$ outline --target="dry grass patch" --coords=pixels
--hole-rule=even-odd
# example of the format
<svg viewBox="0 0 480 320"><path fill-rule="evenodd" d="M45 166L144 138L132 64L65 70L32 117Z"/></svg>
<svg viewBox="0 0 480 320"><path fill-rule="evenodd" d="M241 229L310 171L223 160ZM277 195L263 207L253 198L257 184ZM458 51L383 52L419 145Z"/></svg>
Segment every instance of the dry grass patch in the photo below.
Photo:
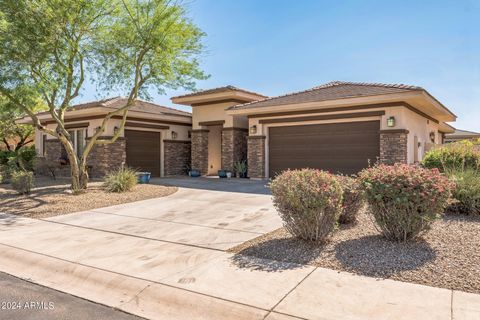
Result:
<svg viewBox="0 0 480 320"><path fill-rule="evenodd" d="M121 193L112 193L106 192L102 186L103 182L90 182L87 192L77 195L73 195L70 190L69 185L69 180L65 179L60 179L54 180L41 178L36 180L35 187L29 195L20 195L7 185L0 185L0 212L34 218L40 218L110 206L125 203L166 196L172 194L177 191L177 187L155 185L151 184L140 184L135 186L132 191Z"/></svg>
<svg viewBox="0 0 480 320"><path fill-rule="evenodd" d="M341 226L325 244L321 245L309 243L292 237L282 228L251 240L229 250L238 254L235 260L245 262L246 257L265 258L285 262L292 262L351 272L363 275L380 278L387 278L433 286L476 293L480 293L480 217L454 216L447 216L433 223L432 229L415 242L399 243L389 241L380 236L368 214L362 213L357 224L353 226Z"/></svg>

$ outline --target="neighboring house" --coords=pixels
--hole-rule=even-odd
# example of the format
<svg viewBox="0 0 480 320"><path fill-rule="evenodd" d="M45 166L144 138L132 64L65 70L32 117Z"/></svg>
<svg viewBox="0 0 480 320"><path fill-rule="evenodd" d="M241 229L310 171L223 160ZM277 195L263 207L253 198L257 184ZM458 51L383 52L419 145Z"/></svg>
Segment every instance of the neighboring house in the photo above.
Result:
<svg viewBox="0 0 480 320"><path fill-rule="evenodd" d="M421 160L425 151L433 144L443 143L443 134L453 132L452 128L444 122L456 120L456 116L423 88L414 86L341 82L332 82L308 90L265 99L260 95L232 87L218 88L172 98L173 103L193 106L192 155L192 167L200 170L202 174L214 174L217 168L232 169L232 162L242 159L248 159L248 175L253 178L269 178L286 169L309 167L350 174L355 173L378 160L383 163L415 163Z"/></svg>
<svg viewBox="0 0 480 320"><path fill-rule="evenodd" d="M444 143L449 143L463 140L467 140L480 139L480 133L469 131L464 130L454 129L455 130L453 133L449 133L445 135Z"/></svg>
<svg viewBox="0 0 480 320"><path fill-rule="evenodd" d="M310 167L349 174L354 173L378 161L384 163L415 163L421 161L424 154L433 144L443 143L443 135L454 132L454 128L444 122L456 121L456 116L423 88L414 86L342 82L332 82L308 90L270 98L256 93L230 86L201 91L171 98L173 103L192 106L192 114L140 101L130 110L124 138L111 145L98 146L89 160L93 172L99 175L123 163L141 170L150 171L156 176L184 174L191 161L191 168L200 170L202 175L216 175L219 169L233 170L235 161L248 161L248 175L252 178L269 178L286 169ZM124 103L121 97L77 106L66 114L67 124L74 133L76 144L91 136L105 114ZM61 149L58 141L37 132L36 140L39 152L51 158L61 157ZM107 135L112 135L120 120L119 116L107 129ZM48 114L41 114L41 119L47 123L53 123Z"/></svg>
<svg viewBox="0 0 480 320"><path fill-rule="evenodd" d="M129 109L125 130L115 143L94 146L89 156L88 161L92 177L104 176L107 172L124 164L142 170L151 172L153 176L186 174L186 165L190 163L190 145L191 113L161 106L148 102L137 100L136 104ZM117 97L100 101L76 105L66 113L65 118L66 127L73 138L74 146L78 153L82 152L88 138L92 136L100 126L106 114L125 105L127 98ZM59 140L38 130L35 135L35 144L38 154L52 160L66 158L65 152ZM118 114L109 120L103 138L110 138L120 126L122 115ZM51 128L56 128L55 122L47 111L37 115L41 122ZM19 121L26 122L32 121L27 117Z"/></svg>

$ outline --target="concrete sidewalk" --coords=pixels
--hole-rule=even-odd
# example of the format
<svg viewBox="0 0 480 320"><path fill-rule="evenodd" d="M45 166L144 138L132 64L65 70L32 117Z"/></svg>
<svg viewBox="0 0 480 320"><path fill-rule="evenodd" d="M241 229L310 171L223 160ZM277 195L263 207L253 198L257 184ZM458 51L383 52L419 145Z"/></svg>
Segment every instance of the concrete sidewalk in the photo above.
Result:
<svg viewBox="0 0 480 320"><path fill-rule="evenodd" d="M232 254L225 252L226 248L277 228L280 224L267 195L181 188L177 193L171 196L41 220L0 215L0 271L64 292L140 316L153 319L333 319L480 319L480 296L454 291L388 280L381 280L320 268Z"/></svg>

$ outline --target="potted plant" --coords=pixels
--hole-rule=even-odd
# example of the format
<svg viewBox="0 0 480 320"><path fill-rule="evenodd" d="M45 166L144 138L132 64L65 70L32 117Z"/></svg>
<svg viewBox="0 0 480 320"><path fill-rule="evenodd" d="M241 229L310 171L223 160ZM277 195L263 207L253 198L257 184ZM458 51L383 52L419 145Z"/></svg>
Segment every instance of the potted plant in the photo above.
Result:
<svg viewBox="0 0 480 320"><path fill-rule="evenodd" d="M200 177L201 175L200 171L195 169L191 169L189 172L189 176L192 177Z"/></svg>
<svg viewBox="0 0 480 320"><path fill-rule="evenodd" d="M234 163L234 170L235 172L237 177L242 178L246 178L247 176L247 164L245 160L241 161L238 161Z"/></svg>
<svg viewBox="0 0 480 320"><path fill-rule="evenodd" d="M219 178L227 178L227 170L221 169L222 170L218 170L218 174Z"/></svg>
<svg viewBox="0 0 480 320"><path fill-rule="evenodd" d="M138 183L143 184L148 184L150 180L151 176L151 173L149 172L137 172L136 174L138 178Z"/></svg>

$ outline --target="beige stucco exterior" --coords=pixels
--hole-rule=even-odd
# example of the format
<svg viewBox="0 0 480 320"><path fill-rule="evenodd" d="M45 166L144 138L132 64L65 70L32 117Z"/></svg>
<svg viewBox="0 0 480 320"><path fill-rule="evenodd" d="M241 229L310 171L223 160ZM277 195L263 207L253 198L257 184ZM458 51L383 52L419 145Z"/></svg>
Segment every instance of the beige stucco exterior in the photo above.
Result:
<svg viewBox="0 0 480 320"><path fill-rule="evenodd" d="M159 117L157 115L145 114L141 112L129 112L127 120L126 130L151 131L160 133L160 166L161 176L164 176L165 170L164 166L165 162L164 140L173 140L172 132L176 133L176 140L190 140L191 122L191 117L168 115L163 115ZM74 130L76 125L88 123L88 127L84 127L87 131L87 138L93 136L97 128L101 126L103 119L102 115L104 111L100 108L94 108L85 112L76 111L68 114L68 119L65 123ZM37 130L35 132L35 147L38 154L42 156L44 147L42 143L44 134L47 140L53 140L57 138ZM107 123L105 130L102 136L113 136L115 129L121 127L121 119L110 119ZM152 125L152 120L157 120L154 125L159 125L168 126L168 129L143 128L142 125ZM57 125L51 123L46 125L47 128L55 130ZM39 117L42 122L50 118L48 116ZM185 124L171 124L174 120ZM125 136L124 132L121 132L120 139ZM131 116L134 120L129 120ZM74 119L79 117L79 121ZM92 119L84 120L89 117Z"/></svg>

